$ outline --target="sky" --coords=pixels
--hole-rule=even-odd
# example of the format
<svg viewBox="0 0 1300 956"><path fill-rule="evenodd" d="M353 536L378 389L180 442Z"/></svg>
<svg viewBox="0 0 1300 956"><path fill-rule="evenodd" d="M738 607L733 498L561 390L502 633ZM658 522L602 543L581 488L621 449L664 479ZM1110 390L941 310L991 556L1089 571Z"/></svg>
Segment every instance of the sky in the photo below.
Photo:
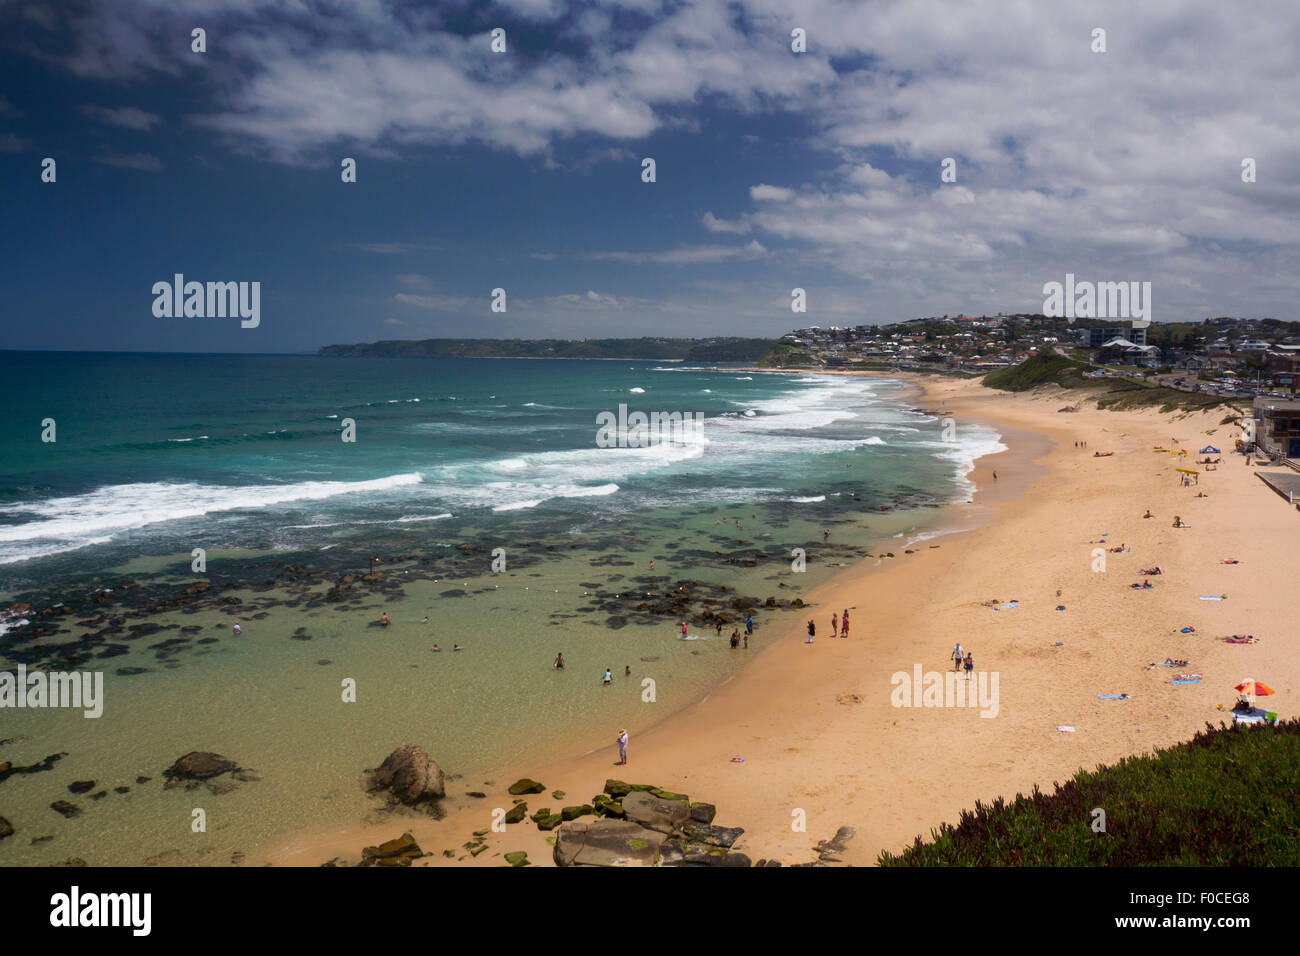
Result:
<svg viewBox="0 0 1300 956"><path fill-rule="evenodd" d="M1151 281L1154 320L1185 321L1220 315L1293 319L1300 277L1300 103L1295 76L1300 4L1143 1L798 0L398 2L374 0L125 0L0 3L0 348L308 353L326 344L437 337L776 336L794 327L888 323L926 315L1042 311L1047 281ZM260 324L245 329L237 318L155 316L153 285L179 272L190 282L260 282ZM792 289L805 289L807 312L792 312ZM356 160L356 182L342 182L343 159ZM505 289L505 312L490 309L495 288ZM643 182L643 159L655 160L655 182ZM55 181L41 181L45 158L55 160ZM505 52L493 51L493 30L504 31Z"/></svg>

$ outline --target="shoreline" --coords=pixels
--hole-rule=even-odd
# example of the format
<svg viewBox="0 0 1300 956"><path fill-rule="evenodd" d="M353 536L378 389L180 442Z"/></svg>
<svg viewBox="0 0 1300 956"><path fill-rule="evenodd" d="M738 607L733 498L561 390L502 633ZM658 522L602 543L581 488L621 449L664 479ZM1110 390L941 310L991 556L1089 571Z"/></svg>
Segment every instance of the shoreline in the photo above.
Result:
<svg viewBox="0 0 1300 956"><path fill-rule="evenodd" d="M534 864L551 865L547 835L527 823L488 835L486 852L459 862L440 855L491 824L491 807L511 805L503 787L524 774L567 793L560 805L585 801L610 777L655 784L719 806L718 823L747 829L735 849L788 864L816 859L812 846L848 824L858 832L839 858L849 865L873 865L881 850L896 852L978 802L1052 787L1078 772L1189 739L1208 722L1219 722L1235 697L1232 687L1247 674L1267 680L1278 692L1269 705L1284 716L1294 713L1300 666L1287 644L1285 617L1275 598L1293 586L1288 570L1300 562L1300 539L1290 510L1231 454L1193 490L1174 480L1183 463L1152 451L1176 437L1193 452L1206 443L1229 447L1236 430L1220 414L1085 409L1063 416L1060 395L1000 393L970 382L908 376L960 421L985 417L1003 428L1038 435L1046 444L1037 478L1008 465L1025 441L1012 441L1008 452L979 459L971 476L986 493L975 504L992 510L995 519L880 567L867 563L848 569L809 595L821 630L832 608L854 607L852 638L805 644L798 625L763 643L762 652L709 696L632 739L628 767L616 767L613 741L588 753L544 765L505 767L476 807L449 800L444 821L401 815L327 834L303 835L268 856L271 863L311 865L336 857L354 861L360 850L409 829L429 855L415 865L501 865L504 852L525 850ZM1000 674L1000 701L995 720L969 709L894 707L891 676L919 667L942 672L955 639L973 652L977 671ZM1172 686L1168 670L1147 665L1173 655L1206 678L1196 686ZM1138 569L1154 563L1165 568L1150 592L1131 591ZM1262 642L1249 648L1217 642L1216 635L1253 632ZM1129 545L1097 573L1097 543ZM557 802L545 794L529 799L529 813ZM1017 610L996 613L986 603L1020 600ZM1171 514L1188 515L1189 529L1172 528ZM1222 594L1231 600L1200 603L1198 594ZM1107 693L1128 693L1127 701L1098 700ZM802 810L807 831L791 828ZM1144 508L1163 517L1143 522Z"/></svg>
<svg viewBox="0 0 1300 956"><path fill-rule="evenodd" d="M1049 472L1036 462L1050 451L1051 441L1047 437L979 416L970 416L964 424L980 424L997 430L1006 449L979 457L965 478L976 486L972 499L945 504L913 537L905 532L896 559L879 558L844 568L809 592L804 598L822 630L843 588L892 564L943 547L996 520L998 510L1021 497L1027 489ZM330 833L299 833L272 850L264 859L277 865L318 865L334 858L356 859L363 845L375 845L396 835L398 829L410 830L427 852L434 846L460 846L476 831L490 825L489 809L509 806L512 799L498 792L518 777L570 780L613 746L584 751L543 765L511 765L494 769L492 780L473 785L488 791L489 801L451 797L441 802L446 817L439 821L400 813L384 824L367 822ZM660 719L637 735L635 746L665 747L674 734L693 736L695 716L719 695L748 694L753 670L773 656L771 651L788 642L791 625L784 627L778 640L761 637L753 659L701 698ZM527 849L532 860L550 862L544 835L526 823L510 829L529 831L526 840L514 839L479 857L425 857L415 865L499 865L500 852ZM829 373L889 378L906 383L899 399L913 405L933 399L928 383L906 373L893 375L857 372ZM547 785L567 795L560 803L583 802L603 786L604 776L591 789ZM730 802L711 791L692 795L720 804L720 822L747 826L744 819L728 815ZM678 778L662 774L650 781L671 789L686 790ZM861 637L865 610L851 604L855 636ZM530 798L529 812L558 802L543 794ZM1010 467L1008 477L994 481L992 472ZM611 764L605 777L621 777L620 768ZM787 664L783 661L765 669L781 673ZM912 548L917 554L904 556L905 548ZM643 780L634 773L628 779Z"/></svg>

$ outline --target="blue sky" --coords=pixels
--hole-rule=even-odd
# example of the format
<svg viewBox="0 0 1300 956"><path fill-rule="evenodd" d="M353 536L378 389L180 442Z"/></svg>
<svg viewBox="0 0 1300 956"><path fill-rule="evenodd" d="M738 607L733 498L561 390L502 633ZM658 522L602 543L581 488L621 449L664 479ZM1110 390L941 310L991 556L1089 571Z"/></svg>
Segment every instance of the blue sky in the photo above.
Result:
<svg viewBox="0 0 1300 956"><path fill-rule="evenodd" d="M1300 226L1300 98L1293 93L1300 10L1288 5L1244 15L1210 3L1031 3L617 0L599 5L558 0L424 4L171 0L47 5L0 0L0 347L188 351L312 351L324 343L441 336L775 335L799 325L886 322L934 313L1040 310L1043 283L1064 278L1151 281L1157 321L1229 314L1294 318ZM263 318L255 330L228 319L155 319L151 286L179 272L196 281L261 281ZM792 287L808 290L808 314L789 311ZM357 159L358 183L340 182L339 160ZM958 182L939 182L942 158L957 159ZM489 312L492 288L507 289L508 312ZM41 159L57 159L57 183L40 182ZM641 157L656 159L657 183L641 183ZM506 30L507 53L491 53L489 30ZM191 29L207 30L207 53L191 52ZM1257 182L1241 182L1241 158L1257 160ZM807 31L807 53L790 51L792 28ZM1107 30L1107 52L1090 50L1095 27Z"/></svg>

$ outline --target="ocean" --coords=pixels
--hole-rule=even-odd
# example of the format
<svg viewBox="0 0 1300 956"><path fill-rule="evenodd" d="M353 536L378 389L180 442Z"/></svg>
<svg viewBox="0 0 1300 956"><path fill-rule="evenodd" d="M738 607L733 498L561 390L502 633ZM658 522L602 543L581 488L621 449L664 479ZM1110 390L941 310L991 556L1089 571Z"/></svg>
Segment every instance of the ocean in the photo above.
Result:
<svg viewBox="0 0 1300 956"><path fill-rule="evenodd" d="M831 609L803 609L801 596L842 568L941 531L944 504L970 496L966 474L977 457L1002 449L997 433L977 424L949 425L910 406L904 384L892 379L686 367L668 362L0 352L0 669L90 670L104 673L104 716L91 720L69 709L0 709L0 762L50 768L0 778L0 812L17 830L0 844L0 863L46 864L76 856L94 864L257 862L257 853L292 833L339 826L376 815L382 803L362 789L363 773L404 742L420 743L451 776L451 791L475 790L494 769L602 746L620 724L635 733L705 695L744 663L726 637L752 614L756 644L812 614L824 628ZM246 782L189 790L163 787L162 769L188 751L218 751L251 771ZM621 413L679 413L703 425L647 445L644 433L599 430ZM199 795L209 822L204 834L189 826ZM49 806L59 799L78 808L68 819ZM73 781L94 781L83 797L67 790ZM854 637L871 637L861 617Z"/></svg>

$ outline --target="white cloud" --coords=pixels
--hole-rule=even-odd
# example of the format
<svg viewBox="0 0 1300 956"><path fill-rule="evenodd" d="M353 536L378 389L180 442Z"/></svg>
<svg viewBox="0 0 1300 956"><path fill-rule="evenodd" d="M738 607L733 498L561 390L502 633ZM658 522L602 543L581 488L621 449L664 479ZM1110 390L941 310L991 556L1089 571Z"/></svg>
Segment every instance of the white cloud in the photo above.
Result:
<svg viewBox="0 0 1300 956"><path fill-rule="evenodd" d="M750 231L750 225L743 220L729 221L718 218L710 211L706 211L701 220L703 225L708 231L738 234L743 234Z"/></svg>
<svg viewBox="0 0 1300 956"><path fill-rule="evenodd" d="M750 187L750 198L756 201L767 201L786 202L795 197L795 191L789 188L761 184Z"/></svg>
<svg viewBox="0 0 1300 956"><path fill-rule="evenodd" d="M124 107L111 109L90 105L81 106L82 113L97 121L109 125L141 131L148 131L161 122L161 117L135 107Z"/></svg>

